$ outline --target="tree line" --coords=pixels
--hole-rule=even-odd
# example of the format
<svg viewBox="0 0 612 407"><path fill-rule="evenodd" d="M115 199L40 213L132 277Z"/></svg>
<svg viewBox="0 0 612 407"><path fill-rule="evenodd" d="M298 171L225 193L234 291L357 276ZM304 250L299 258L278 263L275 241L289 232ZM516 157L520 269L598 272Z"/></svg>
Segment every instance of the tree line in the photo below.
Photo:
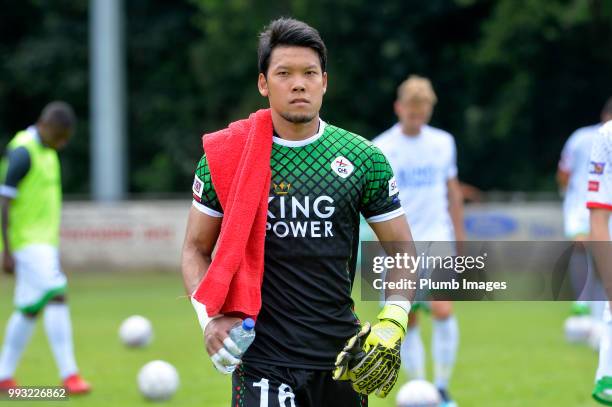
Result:
<svg viewBox="0 0 612 407"><path fill-rule="evenodd" d="M393 104L397 85L411 73L431 78L439 99L431 124L448 130L457 138L459 178L484 190L554 191L554 174L562 145L575 128L597 122L602 105L612 92L612 2L604 0L382 0L297 0L272 2L260 0L227 1L223 0L130 0L124 2L129 150L129 189L131 193L189 193L193 171L201 152L200 136L266 105L256 90L256 36L271 19L288 15L305 21L319 30L329 51L329 86L322 113L325 120L371 139L394 123ZM63 155L65 192L77 194L89 193L89 84L88 0L23 1L6 1L0 16L0 143L4 146L15 132L34 122L45 102L62 98L73 105L80 119L76 137Z"/></svg>

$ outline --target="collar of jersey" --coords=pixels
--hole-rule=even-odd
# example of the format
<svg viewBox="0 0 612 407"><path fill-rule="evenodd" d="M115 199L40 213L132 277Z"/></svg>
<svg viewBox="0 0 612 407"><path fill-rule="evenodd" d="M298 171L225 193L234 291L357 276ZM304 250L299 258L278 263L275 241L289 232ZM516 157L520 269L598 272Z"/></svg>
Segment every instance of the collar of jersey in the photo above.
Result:
<svg viewBox="0 0 612 407"><path fill-rule="evenodd" d="M428 125L426 124L422 126L420 131L419 134L415 135L408 135L403 132L402 128L400 123L396 123L394 127L396 128L396 131L398 135L402 136L402 139L405 139L409 141L415 141L421 139L422 139Z"/></svg>
<svg viewBox="0 0 612 407"><path fill-rule="evenodd" d="M273 135L273 143L292 148L305 146L314 142L320 138L323 135L326 124L323 120L319 118L319 129L317 133L310 137L303 140L287 140Z"/></svg>
<svg viewBox="0 0 612 407"><path fill-rule="evenodd" d="M42 142L40 135L36 127L37 126L31 125L33 126L30 126L26 129L32 136L40 145L43 145Z"/></svg>

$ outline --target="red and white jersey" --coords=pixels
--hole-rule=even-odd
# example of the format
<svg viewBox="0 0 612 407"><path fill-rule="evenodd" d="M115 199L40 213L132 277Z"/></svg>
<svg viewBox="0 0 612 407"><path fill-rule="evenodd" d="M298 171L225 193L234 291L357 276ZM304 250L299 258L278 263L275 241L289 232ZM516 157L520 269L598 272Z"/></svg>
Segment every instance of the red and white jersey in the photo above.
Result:
<svg viewBox="0 0 612 407"><path fill-rule="evenodd" d="M612 210L612 121L608 121L601 128L599 133L593 143L588 173L587 196L587 208L600 208Z"/></svg>
<svg viewBox="0 0 612 407"><path fill-rule="evenodd" d="M562 171L569 174L568 184L565 193L563 204L564 226L565 234L567 238L573 238L579 235L584 235L589 233L589 212L586 206L587 196L587 189L585 186L588 181L589 171L593 141L598 136L601 124L597 124L578 129L572 134L564 145L558 167Z"/></svg>

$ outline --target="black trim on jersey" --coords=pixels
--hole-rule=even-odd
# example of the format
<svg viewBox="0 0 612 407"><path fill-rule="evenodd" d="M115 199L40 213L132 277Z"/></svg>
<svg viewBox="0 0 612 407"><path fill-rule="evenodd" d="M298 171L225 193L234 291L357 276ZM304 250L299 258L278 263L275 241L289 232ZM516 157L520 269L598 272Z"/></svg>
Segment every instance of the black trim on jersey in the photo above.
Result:
<svg viewBox="0 0 612 407"><path fill-rule="evenodd" d="M16 188L19 183L27 174L31 167L31 159L27 148L21 146L9 151L7 155L8 167L4 185Z"/></svg>

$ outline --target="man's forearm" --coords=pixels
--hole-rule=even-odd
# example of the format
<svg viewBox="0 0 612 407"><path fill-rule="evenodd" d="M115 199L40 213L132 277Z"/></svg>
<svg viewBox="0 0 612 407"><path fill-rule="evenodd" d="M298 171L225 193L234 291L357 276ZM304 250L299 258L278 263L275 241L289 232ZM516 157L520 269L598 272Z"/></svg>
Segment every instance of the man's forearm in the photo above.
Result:
<svg viewBox="0 0 612 407"><path fill-rule="evenodd" d="M465 233L463 221L464 217L463 210L463 205L461 204L451 206L450 210L450 214L454 229L455 233L455 241L461 241L465 240Z"/></svg>
<svg viewBox="0 0 612 407"><path fill-rule="evenodd" d="M591 227L591 241L610 241L610 236L609 229L607 223L601 222L592 222Z"/></svg>
<svg viewBox="0 0 612 407"><path fill-rule="evenodd" d="M1 221L2 239L4 251L11 252L10 240L8 235L9 225L9 202L4 198L1 205Z"/></svg>
<svg viewBox="0 0 612 407"><path fill-rule="evenodd" d="M455 234L455 240L460 241L465 240L464 219L464 209L463 198L458 182L451 184L448 192L449 198L449 213L453 226Z"/></svg>
<svg viewBox="0 0 612 407"><path fill-rule="evenodd" d="M406 240L408 241L388 242L382 243L387 256L394 257L399 254L401 256L407 255L412 258L416 258L417 255L415 246L413 240ZM411 280L416 281L417 275L417 270L402 268L392 267L387 270L385 278L385 282L405 282ZM384 294L385 300L402 301L413 301L415 292L413 289L401 288L392 289L387 287Z"/></svg>
<svg viewBox="0 0 612 407"><path fill-rule="evenodd" d="M590 248L594 259L597 272L604 284L606 293L609 299L612 298L612 258L610 250L611 243L610 240L610 235L608 227L609 215L601 210L592 210L590 214L590 225L591 229L590 234Z"/></svg>
<svg viewBox="0 0 612 407"><path fill-rule="evenodd" d="M381 245L387 256L394 257L398 254L402 256L406 254L411 257L416 257L416 250L405 215L385 222L378 223L374 223L370 225L376 234L379 240ZM388 267L385 277L386 282L399 282L416 279L416 270L412 270L404 268ZM410 289L397 289L387 288L384 293L386 300L390 298L401 301L412 301L414 294L414 290Z"/></svg>
<svg viewBox="0 0 612 407"><path fill-rule="evenodd" d="M182 261L182 272L185 289L188 295L191 295L197 288L204 277L211 263L211 257L200 252L197 247L188 244L183 248Z"/></svg>

